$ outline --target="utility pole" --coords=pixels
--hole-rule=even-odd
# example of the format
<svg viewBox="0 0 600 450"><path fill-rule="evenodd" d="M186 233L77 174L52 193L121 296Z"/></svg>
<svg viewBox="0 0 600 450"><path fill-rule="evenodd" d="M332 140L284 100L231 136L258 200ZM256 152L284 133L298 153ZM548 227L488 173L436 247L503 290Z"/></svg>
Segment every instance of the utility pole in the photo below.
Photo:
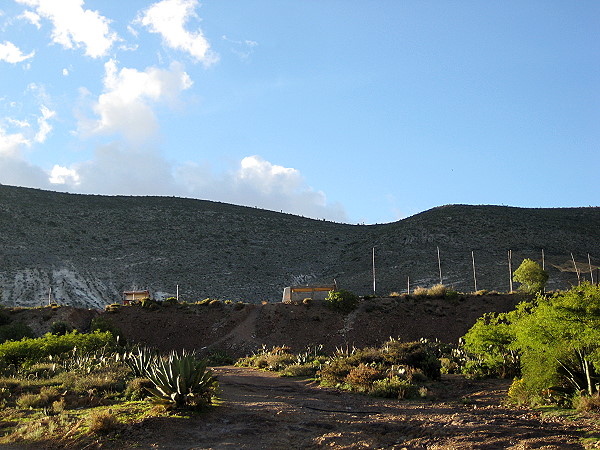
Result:
<svg viewBox="0 0 600 450"><path fill-rule="evenodd" d="M410 295L410 276L408 276L407 279L407 294Z"/></svg>
<svg viewBox="0 0 600 450"><path fill-rule="evenodd" d="M589 253L587 254L588 258L589 270L590 270L591 282L592 286L594 284L593 269L592 271L591 258Z"/></svg>
<svg viewBox="0 0 600 450"><path fill-rule="evenodd" d="M473 269L474 287L475 291L473 292L477 292L478 291L477 287L476 268L475 263L474 252L472 249L472 263Z"/></svg>
<svg viewBox="0 0 600 450"><path fill-rule="evenodd" d="M372 265L373 283L373 292L375 295L376 289L376 281L375 262L375 247L373 247L372 252Z"/></svg>
<svg viewBox="0 0 600 450"><path fill-rule="evenodd" d="M509 275L509 279L510 293L514 292L513 291L512 269L512 250L508 250L508 261Z"/></svg>
<svg viewBox="0 0 600 450"><path fill-rule="evenodd" d="M441 263L439 246L437 246L437 252L438 264L439 272L440 284L443 284L443 279L442 274Z"/></svg>
<svg viewBox="0 0 600 450"><path fill-rule="evenodd" d="M176 297L178 303L179 301L179 285L176 285Z"/></svg>

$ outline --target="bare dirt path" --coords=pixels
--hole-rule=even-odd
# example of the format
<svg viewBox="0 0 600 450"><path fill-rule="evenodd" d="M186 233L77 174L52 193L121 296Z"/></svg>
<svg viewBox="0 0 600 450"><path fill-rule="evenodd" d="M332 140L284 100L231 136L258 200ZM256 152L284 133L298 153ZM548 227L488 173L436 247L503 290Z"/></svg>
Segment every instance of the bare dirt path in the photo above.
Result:
<svg viewBox="0 0 600 450"><path fill-rule="evenodd" d="M509 383L505 380L472 381L456 376L446 376L430 390L436 400L406 401L378 399L319 387L310 382L279 377L275 374L234 367L222 367L213 369L221 382L224 404L205 414L191 419L157 418L130 427L107 447L121 447L187 449L296 449L305 448L466 449L576 449L583 448L581 437L591 438L600 446L600 430L593 418L575 421L567 418L549 416L527 409L514 409L500 406Z"/></svg>

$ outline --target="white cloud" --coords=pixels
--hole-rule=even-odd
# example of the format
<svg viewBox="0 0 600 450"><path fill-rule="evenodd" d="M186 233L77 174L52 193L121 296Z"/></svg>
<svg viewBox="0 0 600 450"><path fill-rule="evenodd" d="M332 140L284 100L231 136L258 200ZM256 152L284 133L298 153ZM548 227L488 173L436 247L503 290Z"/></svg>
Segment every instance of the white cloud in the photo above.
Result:
<svg viewBox="0 0 600 450"><path fill-rule="evenodd" d="M22 133L8 133L5 129L0 126L0 183L13 185L43 188L48 188L49 186L45 172L40 168L28 162L23 155L23 147L30 146L30 142Z"/></svg>
<svg viewBox="0 0 600 450"><path fill-rule="evenodd" d="M118 40L117 34L109 29L109 20L95 11L83 8L84 0L15 0L19 3L35 8L35 12L29 12L30 18L35 14L51 21L53 25L52 41L68 49L85 47L85 54L93 58L105 56L114 42Z"/></svg>
<svg viewBox="0 0 600 450"><path fill-rule="evenodd" d="M189 53L195 60L203 62L206 66L218 61L218 56L210 50L210 46L203 34L201 30L193 32L186 30L185 26L190 18L197 18L195 10L198 5L198 0L162 0L154 4L144 11L136 21L148 28L150 32L159 34L162 36L164 44L171 48Z"/></svg>
<svg viewBox="0 0 600 450"><path fill-rule="evenodd" d="M80 179L79 175L76 170L65 167L58 165L54 165L50 173L49 182L53 184L60 184L79 185Z"/></svg>
<svg viewBox="0 0 600 450"><path fill-rule="evenodd" d="M189 163L176 168L176 178L183 186L187 195L200 198L204 198L248 206L255 206L276 211L282 211L315 218L325 218L330 220L347 221L346 213L341 205L328 203L325 194L310 187L297 169L289 168L274 164L256 155L243 158L240 162L238 168L232 172L222 175L214 176L208 167L193 163Z"/></svg>
<svg viewBox="0 0 600 450"><path fill-rule="evenodd" d="M8 41L4 41L4 43L0 43L0 61L4 61L13 64L21 62L31 58L35 55L35 52L32 52L26 55L17 47L13 43Z"/></svg>
<svg viewBox="0 0 600 450"><path fill-rule="evenodd" d="M70 168L71 180L64 180L67 184L72 183L72 179L78 178L77 187L78 192L112 195L180 195L179 189L174 183L171 166L158 151L147 147L137 148L128 144L114 142L110 144L99 146L95 151L92 159L82 163L75 164Z"/></svg>
<svg viewBox="0 0 600 450"><path fill-rule="evenodd" d="M49 110L46 106L42 105L40 109L42 115L38 119L38 124L39 128L33 140L38 143L44 143L48 135L52 130L52 126L47 122L56 115L55 111Z"/></svg>
<svg viewBox="0 0 600 450"><path fill-rule="evenodd" d="M32 11L26 10L23 14L18 17L27 21L34 25L38 30L42 27L40 21L41 19L39 15Z"/></svg>
<svg viewBox="0 0 600 450"><path fill-rule="evenodd" d="M67 68L63 68L62 72L63 76L68 76L69 74L69 70Z"/></svg>
<svg viewBox="0 0 600 450"><path fill-rule="evenodd" d="M104 91L92 107L99 119L90 121L86 120L80 122L80 130L85 134L121 134L131 141L139 143L154 136L158 124L151 104L160 102L175 103L180 92L192 86L192 80L179 64L175 63L167 70L151 67L142 72L135 69L125 68L118 70L116 61L112 59L105 64Z"/></svg>

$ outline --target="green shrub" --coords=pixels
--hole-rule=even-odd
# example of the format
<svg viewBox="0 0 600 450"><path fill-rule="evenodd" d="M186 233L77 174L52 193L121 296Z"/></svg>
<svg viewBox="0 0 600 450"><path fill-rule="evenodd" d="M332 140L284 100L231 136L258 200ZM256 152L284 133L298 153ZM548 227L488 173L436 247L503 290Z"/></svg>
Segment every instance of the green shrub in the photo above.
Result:
<svg viewBox="0 0 600 450"><path fill-rule="evenodd" d="M396 377L375 380L369 392L369 394L375 397L391 398L402 399L413 398L418 395L418 387L412 384L409 381Z"/></svg>
<svg viewBox="0 0 600 450"><path fill-rule="evenodd" d="M209 366L218 366L229 365L234 364L235 360L227 351L223 350L212 350L206 358Z"/></svg>
<svg viewBox="0 0 600 450"><path fill-rule="evenodd" d="M573 407L579 412L589 412L600 413L600 396L598 392L592 396L582 395L576 395L573 400Z"/></svg>
<svg viewBox="0 0 600 450"><path fill-rule="evenodd" d="M17 399L16 403L19 408L26 409L32 408L37 409L51 406L53 402L54 402L60 398L60 393L56 387L41 386L39 394L29 393L23 394Z"/></svg>
<svg viewBox="0 0 600 450"><path fill-rule="evenodd" d="M391 339L386 342L382 348L385 358L390 364L399 365L405 365L415 369L419 369L423 372L425 376L431 379L439 379L441 375L441 364L434 351L428 343L424 342L403 342L395 339Z"/></svg>
<svg viewBox="0 0 600 450"><path fill-rule="evenodd" d="M542 292L549 276L547 272L536 262L530 259L525 259L513 274L513 281L520 283L521 285L519 289L530 294L534 294Z"/></svg>
<svg viewBox="0 0 600 450"><path fill-rule="evenodd" d="M73 327L68 323L63 321L56 321L51 324L50 333L56 335L63 335L68 333L72 331Z"/></svg>
<svg viewBox="0 0 600 450"><path fill-rule="evenodd" d="M90 332L109 332L116 338L118 338L120 344L125 346L125 340L122 331L117 327L108 319L105 316L101 315L92 319L90 327Z"/></svg>
<svg viewBox="0 0 600 450"><path fill-rule="evenodd" d="M25 363L33 364L49 356L57 356L71 351L76 347L82 351L93 351L106 346L114 345L115 341L111 333L107 332L97 332L86 334L80 334L76 331L60 336L53 335L49 333L40 338L25 338L19 341L8 341L0 344L0 362L19 366Z"/></svg>
<svg viewBox="0 0 600 450"><path fill-rule="evenodd" d="M512 383L508 391L507 397L509 402L520 406L528 404L530 399L530 395L527 391L527 388L522 378L515 378Z"/></svg>
<svg viewBox="0 0 600 450"><path fill-rule="evenodd" d="M169 297L163 301L163 306L170 306L177 305L178 303L178 301L176 297Z"/></svg>
<svg viewBox="0 0 600 450"><path fill-rule="evenodd" d="M140 377L136 377L128 381L124 394L125 398L132 401L137 401L142 400L150 394L149 389L153 386L151 381L149 379Z"/></svg>
<svg viewBox="0 0 600 450"><path fill-rule="evenodd" d="M24 338L33 338L34 334L29 326L21 322L15 322L0 326L0 343L8 341L18 341Z"/></svg>
<svg viewBox="0 0 600 450"><path fill-rule="evenodd" d="M345 313L348 313L354 310L358 306L359 300L358 296L351 292L346 290L340 290L336 291L330 291L326 299L325 300L325 304L332 309Z"/></svg>
<svg viewBox="0 0 600 450"><path fill-rule="evenodd" d="M314 377L319 369L319 365L308 363L304 364L293 364L288 366L281 371L280 375L286 377Z"/></svg>

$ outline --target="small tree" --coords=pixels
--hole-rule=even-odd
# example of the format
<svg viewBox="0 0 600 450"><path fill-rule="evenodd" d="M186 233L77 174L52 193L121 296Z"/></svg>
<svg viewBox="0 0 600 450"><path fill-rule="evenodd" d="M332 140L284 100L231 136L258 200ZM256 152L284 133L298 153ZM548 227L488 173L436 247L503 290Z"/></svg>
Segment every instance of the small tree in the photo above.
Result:
<svg viewBox="0 0 600 450"><path fill-rule="evenodd" d="M348 313L354 310L358 305L359 300L357 295L349 291L343 289L338 291L330 291L325 301L326 305L332 309L340 311L344 313Z"/></svg>
<svg viewBox="0 0 600 450"><path fill-rule="evenodd" d="M513 281L520 283L521 285L518 289L531 294L542 292L548 279L548 273L536 262L530 259L524 259L520 266L513 274Z"/></svg>

